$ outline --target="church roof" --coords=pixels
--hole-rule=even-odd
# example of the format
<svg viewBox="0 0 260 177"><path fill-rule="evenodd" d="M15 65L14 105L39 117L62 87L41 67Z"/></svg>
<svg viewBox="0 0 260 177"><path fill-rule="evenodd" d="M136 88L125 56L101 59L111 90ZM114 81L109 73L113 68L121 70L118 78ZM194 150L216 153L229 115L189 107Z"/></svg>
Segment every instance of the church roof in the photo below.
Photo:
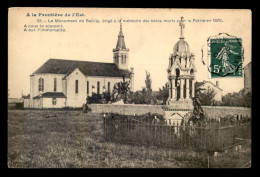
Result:
<svg viewBox="0 0 260 177"><path fill-rule="evenodd" d="M126 70L119 69L116 64L112 63L103 63L99 62L83 61L72 60L56 59L49 59L48 61L44 63L41 67L36 70L33 74L45 74L49 73L50 74L67 74L77 68L85 75L88 76L99 76L116 77L120 77L124 76L127 78L131 77L130 76L130 71Z"/></svg>

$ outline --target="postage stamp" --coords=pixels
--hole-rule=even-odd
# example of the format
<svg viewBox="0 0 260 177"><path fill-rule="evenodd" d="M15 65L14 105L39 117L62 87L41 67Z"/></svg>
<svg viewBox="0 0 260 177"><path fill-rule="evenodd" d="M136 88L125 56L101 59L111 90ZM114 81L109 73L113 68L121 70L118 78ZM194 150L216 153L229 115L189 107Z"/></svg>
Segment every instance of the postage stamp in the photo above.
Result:
<svg viewBox="0 0 260 177"><path fill-rule="evenodd" d="M227 35L221 36L216 36L209 38L208 43L208 52L209 58L208 56L209 64L209 70L210 78L232 77L243 77L242 67L243 55L242 39L241 38L237 38L226 34Z"/></svg>

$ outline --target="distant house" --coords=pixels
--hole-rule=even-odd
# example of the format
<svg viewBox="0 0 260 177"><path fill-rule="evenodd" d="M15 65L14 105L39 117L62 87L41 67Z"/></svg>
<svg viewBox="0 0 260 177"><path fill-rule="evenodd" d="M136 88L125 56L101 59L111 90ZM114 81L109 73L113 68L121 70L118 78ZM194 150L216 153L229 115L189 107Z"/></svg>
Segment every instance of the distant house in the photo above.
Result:
<svg viewBox="0 0 260 177"><path fill-rule="evenodd" d="M24 100L24 108L29 108L30 106L30 94L26 95L28 96L22 96L22 97Z"/></svg>
<svg viewBox="0 0 260 177"><path fill-rule="evenodd" d="M24 100L23 98L8 98L8 109L18 109L23 108Z"/></svg>
<svg viewBox="0 0 260 177"><path fill-rule="evenodd" d="M216 94L214 98L215 101L217 102L221 102L222 100L222 91L223 91L219 86L219 81L216 81L216 84L213 83L209 81L205 81L205 80L202 82L196 82L195 86L197 90L198 89L202 89L201 90L202 93L208 91L209 89L213 89Z"/></svg>
<svg viewBox="0 0 260 177"><path fill-rule="evenodd" d="M247 64L244 68L244 85L245 93L251 92L252 90L252 64L251 62Z"/></svg>

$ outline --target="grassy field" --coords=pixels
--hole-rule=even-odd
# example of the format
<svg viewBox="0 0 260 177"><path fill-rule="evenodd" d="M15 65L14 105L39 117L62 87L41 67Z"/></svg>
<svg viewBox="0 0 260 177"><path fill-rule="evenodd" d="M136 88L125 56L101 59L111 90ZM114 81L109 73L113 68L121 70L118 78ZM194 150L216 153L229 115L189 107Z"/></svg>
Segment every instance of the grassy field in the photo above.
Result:
<svg viewBox="0 0 260 177"><path fill-rule="evenodd" d="M196 152L188 150L176 150L167 148L149 147L145 147L132 145L118 144L104 141L103 132L103 120L101 115L97 114L85 114L80 111L38 110L8 110L8 167L11 168L208 168L236 168L249 167L247 163L251 160L251 148L250 144L243 145L241 151L231 151L225 154L224 153L217 157L214 157L206 153Z"/></svg>

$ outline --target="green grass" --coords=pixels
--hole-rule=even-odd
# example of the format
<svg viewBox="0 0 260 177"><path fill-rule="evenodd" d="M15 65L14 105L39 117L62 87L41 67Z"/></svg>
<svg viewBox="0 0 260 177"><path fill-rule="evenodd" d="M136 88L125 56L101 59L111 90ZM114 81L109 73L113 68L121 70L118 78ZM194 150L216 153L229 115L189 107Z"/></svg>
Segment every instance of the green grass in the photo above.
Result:
<svg viewBox="0 0 260 177"><path fill-rule="evenodd" d="M70 110L8 110L8 167L13 168L207 168L209 158L209 166L216 168L236 167L240 168L244 164L251 160L250 144L241 148L246 152L231 152L214 158L205 153L187 150L152 147L146 147L133 145L119 144L104 141L103 132L103 122L102 115L96 114L85 114L80 111Z"/></svg>

